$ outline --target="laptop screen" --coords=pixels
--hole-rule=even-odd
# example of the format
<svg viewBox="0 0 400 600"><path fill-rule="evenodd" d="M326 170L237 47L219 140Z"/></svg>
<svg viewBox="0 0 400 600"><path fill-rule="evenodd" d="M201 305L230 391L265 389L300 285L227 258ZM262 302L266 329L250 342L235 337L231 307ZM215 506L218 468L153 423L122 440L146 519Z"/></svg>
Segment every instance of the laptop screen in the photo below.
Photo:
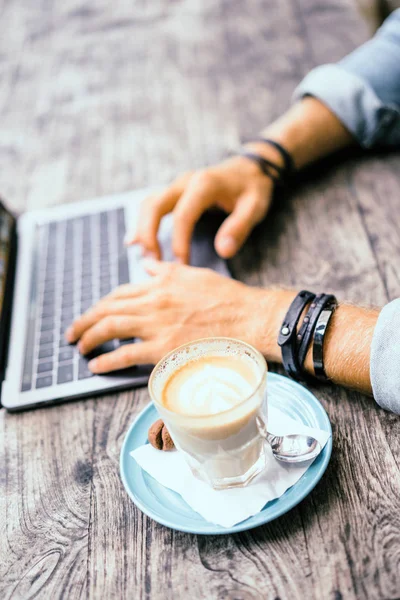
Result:
<svg viewBox="0 0 400 600"><path fill-rule="evenodd" d="M13 215L5 208L4 204L0 200L0 379L3 380L6 357L9 329L11 317L12 296L15 266L16 244L16 235L15 231L16 221Z"/></svg>
<svg viewBox="0 0 400 600"><path fill-rule="evenodd" d="M4 302L5 288L6 286L7 274L10 261L11 241L13 228L14 228L15 220L10 214L0 202L0 314L1 314Z"/></svg>

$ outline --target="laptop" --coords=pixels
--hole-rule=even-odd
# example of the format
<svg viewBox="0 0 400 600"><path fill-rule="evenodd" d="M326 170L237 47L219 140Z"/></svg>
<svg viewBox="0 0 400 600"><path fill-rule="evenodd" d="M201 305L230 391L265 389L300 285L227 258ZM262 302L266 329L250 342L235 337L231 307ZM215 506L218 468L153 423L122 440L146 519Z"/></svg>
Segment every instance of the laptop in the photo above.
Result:
<svg viewBox="0 0 400 600"><path fill-rule="evenodd" d="M134 230L141 202L150 194L155 192L152 188L25 213L17 218L0 202L0 351L1 403L7 410L14 411L42 406L48 404L147 384L152 365L134 367L105 375L92 375L87 366L88 360L101 353L110 351L125 343L141 343L140 340L114 340L97 348L89 357L81 356L76 347L67 343L64 336L65 330L74 319L117 286L128 282L139 283L149 278L143 267L140 248L136 246L125 248L124 243L125 232ZM215 254L213 240L221 219L211 212L199 222L194 234L191 252L191 265L209 267L229 277L228 265ZM159 238L165 260L173 260L171 248L172 219L170 214L162 220Z"/></svg>

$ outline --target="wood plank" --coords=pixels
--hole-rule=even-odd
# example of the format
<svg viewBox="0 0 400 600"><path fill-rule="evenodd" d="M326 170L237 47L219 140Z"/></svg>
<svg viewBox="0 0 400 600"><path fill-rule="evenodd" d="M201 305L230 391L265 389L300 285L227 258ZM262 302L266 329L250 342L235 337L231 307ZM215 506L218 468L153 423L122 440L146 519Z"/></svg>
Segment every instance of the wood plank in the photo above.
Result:
<svg viewBox="0 0 400 600"><path fill-rule="evenodd" d="M2 434L1 452L0 505L1 516L0 571L0 594L2 598L24 599L34 597L60 597L61 590L67 598L80 598L86 594L87 576L87 547L92 470L93 402L88 401L14 415L7 415L4 410L0 411L0 419Z"/></svg>

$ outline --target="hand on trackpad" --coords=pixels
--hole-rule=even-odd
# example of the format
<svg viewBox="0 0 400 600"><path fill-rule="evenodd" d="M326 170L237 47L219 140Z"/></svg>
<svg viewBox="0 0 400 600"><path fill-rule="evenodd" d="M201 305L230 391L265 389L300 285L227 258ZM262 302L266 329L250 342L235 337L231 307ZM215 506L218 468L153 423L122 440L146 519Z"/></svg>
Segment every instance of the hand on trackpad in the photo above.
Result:
<svg viewBox="0 0 400 600"><path fill-rule="evenodd" d="M222 212L216 211L211 211L204 214L196 224L191 243L191 250L190 265L197 267L203 267L210 268L223 275L231 277L226 261L218 256L214 247L214 242L215 236L225 216ZM172 246L173 216L170 214L164 217L159 230L158 237L162 253L162 260L169 262L176 262L176 258L173 253ZM131 282L137 284L152 278L146 271L143 264L142 249L139 244L135 244L128 247L127 250L131 258L131 264L134 265L131 275Z"/></svg>
<svg viewBox="0 0 400 600"><path fill-rule="evenodd" d="M226 261L218 256L214 247L214 240L217 232L226 215L219 211L209 211L203 215L197 223L192 238L190 264L197 267L205 267L210 268L226 276L231 276ZM172 250L172 230L173 224L172 215L168 215L163 219L159 234L159 240L162 252L162 258L166 261L175 262L176 260Z"/></svg>

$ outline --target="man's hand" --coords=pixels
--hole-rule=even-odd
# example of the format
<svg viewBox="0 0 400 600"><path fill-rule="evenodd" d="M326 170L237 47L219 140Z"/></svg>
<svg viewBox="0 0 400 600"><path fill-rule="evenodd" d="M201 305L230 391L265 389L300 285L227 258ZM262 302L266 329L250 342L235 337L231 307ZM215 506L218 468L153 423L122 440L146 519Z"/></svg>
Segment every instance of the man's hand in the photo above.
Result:
<svg viewBox="0 0 400 600"><path fill-rule="evenodd" d="M140 243L145 254L157 259L162 259L157 237L158 231L162 217L168 213L173 212L174 219L173 236L173 251L179 262L190 263L190 243L195 224L207 209L217 207L225 211L229 215L221 226L215 238L215 249L222 258L231 258L242 246L254 227L265 217L270 206L273 187L272 181L260 172L259 167L246 158L235 157L213 167L199 171L187 173L178 178L162 193L146 199L142 206L138 227L133 237L125 239L127 244Z"/></svg>
<svg viewBox="0 0 400 600"><path fill-rule="evenodd" d="M140 285L122 285L102 300L73 323L65 335L70 344L79 340L78 347L81 353L86 355L99 345L113 339L141 338L141 342L123 346L112 352L100 356L89 362L89 368L96 373L103 373L139 364L155 363L171 350L182 344L195 339L212 336L236 337L257 346L260 333L260 296L264 292L256 288L250 288L241 283L222 276L210 270L148 260L148 271L154 278Z"/></svg>
<svg viewBox="0 0 400 600"><path fill-rule="evenodd" d="M278 332L287 311L296 294L294 290L254 288L220 275L210 270L148 260L148 272L153 275L152 280L140 285L127 284L119 287L73 323L65 335L70 344L79 340L78 347L82 354L87 354L97 346L110 340L137 337L144 341L123 346L112 352L100 356L89 362L89 368L95 373L102 373L140 364L155 363L171 350L187 342L204 337L222 336L240 339L249 343L261 351L268 361L281 363L281 350L277 343ZM324 359L327 376L334 382L367 393L371 393L371 386L369 368L371 343L379 311L348 305L339 305L331 319L324 344ZM305 362L306 372L313 374L312 352L310 348Z"/></svg>

